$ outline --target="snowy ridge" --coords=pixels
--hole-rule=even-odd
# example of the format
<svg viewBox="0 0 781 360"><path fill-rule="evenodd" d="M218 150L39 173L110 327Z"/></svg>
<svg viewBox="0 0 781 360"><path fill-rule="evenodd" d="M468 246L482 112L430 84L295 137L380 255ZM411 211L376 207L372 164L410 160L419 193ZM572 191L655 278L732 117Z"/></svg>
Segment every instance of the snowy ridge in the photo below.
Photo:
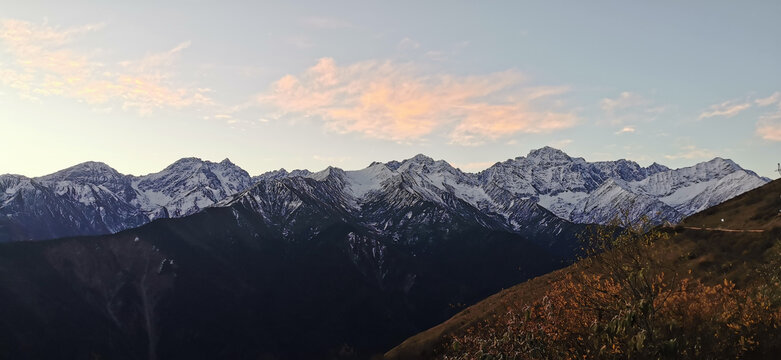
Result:
<svg viewBox="0 0 781 360"><path fill-rule="evenodd" d="M131 186L137 195L129 202L149 214L159 214L162 207L169 216L177 217L189 215L210 206L231 195L246 189L253 184L248 173L226 159L219 163L215 163L194 158L186 158L179 160L162 171L144 176L131 178Z"/></svg>
<svg viewBox="0 0 781 360"><path fill-rule="evenodd" d="M32 178L15 175L0 175L0 217L6 225L0 224L0 230L7 228L13 229L13 236L9 240L32 240L78 235L91 235L117 232L125 229L139 226L157 218L185 216L194 213L252 185L252 180L246 172L226 159L219 164L194 158L186 158L178 161L159 172L143 176L123 175L104 163L96 162L86 162L42 177Z"/></svg>
<svg viewBox="0 0 781 360"><path fill-rule="evenodd" d="M674 221L720 203L769 181L727 159L718 158L689 167L674 170L655 163L645 168L629 160L590 162L550 147L543 147L523 156L497 163L478 174L466 173L442 160L436 160L421 154L402 161L375 162L363 169L346 171L332 166L318 172L279 169L253 177L227 159L217 163L194 158L182 158L159 172L141 176L123 175L102 162L87 162L38 178L29 178L18 175L0 175L0 230L13 229L11 240L39 239L65 236L110 233L137 226L158 218L187 216L210 206L232 206L239 203L259 214L271 225L294 231L303 231L296 223L300 209L339 219L352 219L377 232L401 231L412 224L428 224L467 221L517 232L543 232L552 236L568 221L579 223L606 223L623 213L628 213L633 221L645 215L655 222Z"/></svg>

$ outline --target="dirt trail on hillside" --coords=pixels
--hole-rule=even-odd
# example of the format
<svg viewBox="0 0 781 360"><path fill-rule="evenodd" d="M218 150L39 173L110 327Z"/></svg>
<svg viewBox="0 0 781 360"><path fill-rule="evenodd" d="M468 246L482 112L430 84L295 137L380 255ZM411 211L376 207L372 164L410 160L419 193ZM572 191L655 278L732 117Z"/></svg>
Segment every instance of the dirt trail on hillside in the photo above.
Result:
<svg viewBox="0 0 781 360"><path fill-rule="evenodd" d="M762 229L737 229L715 228L707 228L701 227L687 226L682 227L686 229L699 230L711 231L732 232L740 232L761 233L766 231Z"/></svg>

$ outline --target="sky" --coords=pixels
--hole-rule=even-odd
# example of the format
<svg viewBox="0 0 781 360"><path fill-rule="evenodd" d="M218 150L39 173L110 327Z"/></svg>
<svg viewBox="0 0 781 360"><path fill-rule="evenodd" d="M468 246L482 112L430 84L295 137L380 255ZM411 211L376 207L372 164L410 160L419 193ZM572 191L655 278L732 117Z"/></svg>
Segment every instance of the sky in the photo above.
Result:
<svg viewBox="0 0 781 360"><path fill-rule="evenodd" d="M350 170L362 168L374 161L402 160L422 153L471 172L548 145L589 161L631 159L645 166L657 162L676 169L722 156L762 175L777 179L776 166L781 156L781 1L392 1L164 1L0 1L0 138L4 152L0 157L0 172L39 176L85 161L103 161L123 173L140 175L158 171L180 158L193 156L216 162L227 157L253 175L280 168L318 170L330 165Z"/></svg>

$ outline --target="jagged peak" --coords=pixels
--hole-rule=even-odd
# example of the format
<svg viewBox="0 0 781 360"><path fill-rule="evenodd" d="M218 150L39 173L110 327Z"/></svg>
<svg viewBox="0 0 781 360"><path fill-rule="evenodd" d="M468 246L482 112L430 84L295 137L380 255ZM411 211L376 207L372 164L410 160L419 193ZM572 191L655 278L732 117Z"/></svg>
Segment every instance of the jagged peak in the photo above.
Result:
<svg viewBox="0 0 781 360"><path fill-rule="evenodd" d="M98 178L108 179L122 177L123 175L105 163L96 161L87 161L64 169L51 174L40 177L39 180L49 181L68 180L90 180Z"/></svg>
<svg viewBox="0 0 781 360"><path fill-rule="evenodd" d="M322 181L330 177L335 176L340 176L344 175L344 170L333 166L329 166L321 171L309 174L308 177L312 178L318 181Z"/></svg>
<svg viewBox="0 0 781 360"><path fill-rule="evenodd" d="M641 168L641 166L636 162L631 160L625 159L620 159L616 160L598 161L593 162L590 164L600 165L605 166L603 165L611 166L609 165L623 167Z"/></svg>
<svg viewBox="0 0 781 360"><path fill-rule="evenodd" d="M689 169L695 169L698 171L703 171L703 170L707 172L725 170L736 171L745 170L736 163L730 159L725 159L720 157L716 157L710 160L698 163L692 166L683 168L678 170Z"/></svg>
<svg viewBox="0 0 781 360"><path fill-rule="evenodd" d="M182 163L182 164L187 163L200 163L204 162L201 158L195 157L184 157L174 162L173 164L177 164Z"/></svg>
<svg viewBox="0 0 781 360"><path fill-rule="evenodd" d="M652 164L647 167L647 169L651 169L661 171L665 171L670 170L667 166L660 164L656 162L653 162Z"/></svg>
<svg viewBox="0 0 781 360"><path fill-rule="evenodd" d="M268 171L261 174L251 178L255 181L262 179L278 179L290 177L308 177L312 175L311 171L304 169L296 169L288 172L285 168L279 168L281 169Z"/></svg>
<svg viewBox="0 0 781 360"><path fill-rule="evenodd" d="M30 182L34 181L23 175L11 174L0 174L0 192L5 188L9 186L13 186L22 182Z"/></svg>
<svg viewBox="0 0 781 360"><path fill-rule="evenodd" d="M232 166L236 166L230 159L226 157L226 158L221 161L220 163L221 165Z"/></svg>
<svg viewBox="0 0 781 360"><path fill-rule="evenodd" d="M389 166L389 168L393 170L402 172L411 170L416 171L420 170L424 168L428 168L436 164L441 164L445 162L441 160L436 161L429 157L423 154L418 154L413 157L402 161L400 165L396 167Z"/></svg>
<svg viewBox="0 0 781 360"><path fill-rule="evenodd" d="M97 161L88 161L81 163L65 169L61 170L62 171L72 170L79 169L86 169L98 171L113 172L117 172L115 169L105 163Z"/></svg>
<svg viewBox="0 0 781 360"><path fill-rule="evenodd" d="M395 172L395 170L393 169L385 163L384 163L377 161L373 161L370 165L365 168L359 170L349 171L347 172L362 172L366 171L370 172L385 171Z"/></svg>
<svg viewBox="0 0 781 360"><path fill-rule="evenodd" d="M639 164L632 160L624 159L626 158L622 158L615 161L618 164L626 164L634 166L639 166Z"/></svg>
<svg viewBox="0 0 781 360"><path fill-rule="evenodd" d="M184 170L188 169L205 164L206 162L199 158L195 157L187 157L177 160L171 164L160 172L167 172L180 170Z"/></svg>
<svg viewBox="0 0 781 360"><path fill-rule="evenodd" d="M277 176L284 176L289 174L289 172L284 168L279 168L281 169L268 171L261 174L260 177Z"/></svg>
<svg viewBox="0 0 781 360"><path fill-rule="evenodd" d="M404 160L402 163L410 162L415 163L432 163L434 162L433 158L430 157L421 153L419 153L411 158Z"/></svg>
<svg viewBox="0 0 781 360"><path fill-rule="evenodd" d="M396 171L402 164L401 162L394 160L385 163L385 166L392 170Z"/></svg>
<svg viewBox="0 0 781 360"><path fill-rule="evenodd" d="M400 163L394 161L385 164L385 166L394 171L405 171L411 169L417 169L424 166L430 169L455 169L446 160L435 160L432 158L423 154L418 154L413 157L405 160Z"/></svg>
<svg viewBox="0 0 781 360"><path fill-rule="evenodd" d="M570 156L561 150L549 146L545 146L538 149L531 150L527 156L527 158L535 159L563 159L570 160L571 158Z"/></svg>
<svg viewBox="0 0 781 360"><path fill-rule="evenodd" d="M0 174L0 179L27 179L29 178L23 175L17 174L5 173L7 174Z"/></svg>
<svg viewBox="0 0 781 360"><path fill-rule="evenodd" d="M734 166L740 168L740 166L736 164L733 160L729 159L725 159L720 157L716 157L704 163L718 165L723 165Z"/></svg>

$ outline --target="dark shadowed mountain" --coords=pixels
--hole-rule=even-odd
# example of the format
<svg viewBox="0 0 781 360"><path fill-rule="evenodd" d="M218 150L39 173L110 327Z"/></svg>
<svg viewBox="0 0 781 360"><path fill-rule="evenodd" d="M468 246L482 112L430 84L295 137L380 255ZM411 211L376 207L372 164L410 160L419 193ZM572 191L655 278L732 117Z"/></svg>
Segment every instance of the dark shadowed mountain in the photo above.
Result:
<svg viewBox="0 0 781 360"><path fill-rule="evenodd" d="M743 291L761 291L762 296L773 288L773 300L763 304L768 319L779 311L778 293L780 284L776 281L768 281L768 272L777 274L781 239L781 180L776 180L720 204L687 217L678 226L657 228L667 235L649 248L649 253L662 259L658 265L671 275L672 279L685 279L692 282L699 281L707 285L722 285L729 281ZM499 358L496 349L506 345L504 355L522 358L536 358L535 347L522 347L524 336L516 327L509 331L512 314L523 314L533 305L559 288L574 275L586 271L588 262L584 261L505 289L465 309L446 321L405 340L385 354L384 359L418 359L473 358L467 351L477 352L476 347L469 350L457 350L453 346L454 340L473 336L477 342L486 344L485 353L492 358ZM776 359L781 343L762 340L754 343L741 358ZM737 341L714 339L713 332L693 332L693 337L726 342L726 348L735 348ZM713 300L705 302L705 308L733 310L735 306L722 299L723 303ZM777 321L771 329L760 332L762 336L780 339ZM682 317L703 322L720 318L715 315L704 318L684 313ZM760 325L755 322L742 325L741 329L747 331ZM691 352L693 358L721 358L722 356L704 356L697 352ZM584 324L585 334L590 334L589 325L596 329L594 324ZM679 349L696 346L691 344L684 344ZM698 311L695 306L685 311ZM670 329L676 325L670 319ZM596 348L607 342L603 339ZM618 357L627 356L622 352Z"/></svg>
<svg viewBox="0 0 781 360"><path fill-rule="evenodd" d="M562 220L543 209L530 207L542 224L512 231L500 215L487 215L460 199L442 194L434 202L428 192L420 192L416 180L402 176L386 184L387 189L358 201L345 191L344 173L333 169L317 178L292 177L262 182L219 206L179 219L160 219L144 226L111 235L1 244L0 259L0 355L9 358L91 358L132 359L213 358L254 359L365 358L385 350L402 339L443 320L462 308L501 288L557 268L570 261L576 235L583 226Z"/></svg>
<svg viewBox="0 0 781 360"><path fill-rule="evenodd" d="M122 176L95 162L35 180L7 175L0 180L4 196L3 209L14 210L0 217L4 240L14 240L32 233L20 214L41 224L33 229L44 234L78 230L83 223L96 231L114 232L120 229L108 204L127 209L126 218L142 215L153 222L111 235L66 238L50 241L5 243L0 246L0 352L10 358L268 358L365 358L384 351L404 338L446 319L462 308L500 289L569 264L578 250L577 236L585 226L557 216L540 204L558 196L562 199L581 191L589 200L609 195L638 204L623 193L628 188L685 200L695 188L724 189L727 195L763 180L720 158L688 169L670 170L657 166L642 168L632 163L587 163L547 147L476 174L465 173L447 163L419 155L401 162L375 163L362 170L348 171L330 167L317 173L279 171L259 177L253 186L248 175L226 160L218 164L185 158L161 172L140 178ZM714 198L712 193L693 197L705 205ZM587 212L596 214L610 207L598 206ZM617 212L621 204L607 203Z"/></svg>

